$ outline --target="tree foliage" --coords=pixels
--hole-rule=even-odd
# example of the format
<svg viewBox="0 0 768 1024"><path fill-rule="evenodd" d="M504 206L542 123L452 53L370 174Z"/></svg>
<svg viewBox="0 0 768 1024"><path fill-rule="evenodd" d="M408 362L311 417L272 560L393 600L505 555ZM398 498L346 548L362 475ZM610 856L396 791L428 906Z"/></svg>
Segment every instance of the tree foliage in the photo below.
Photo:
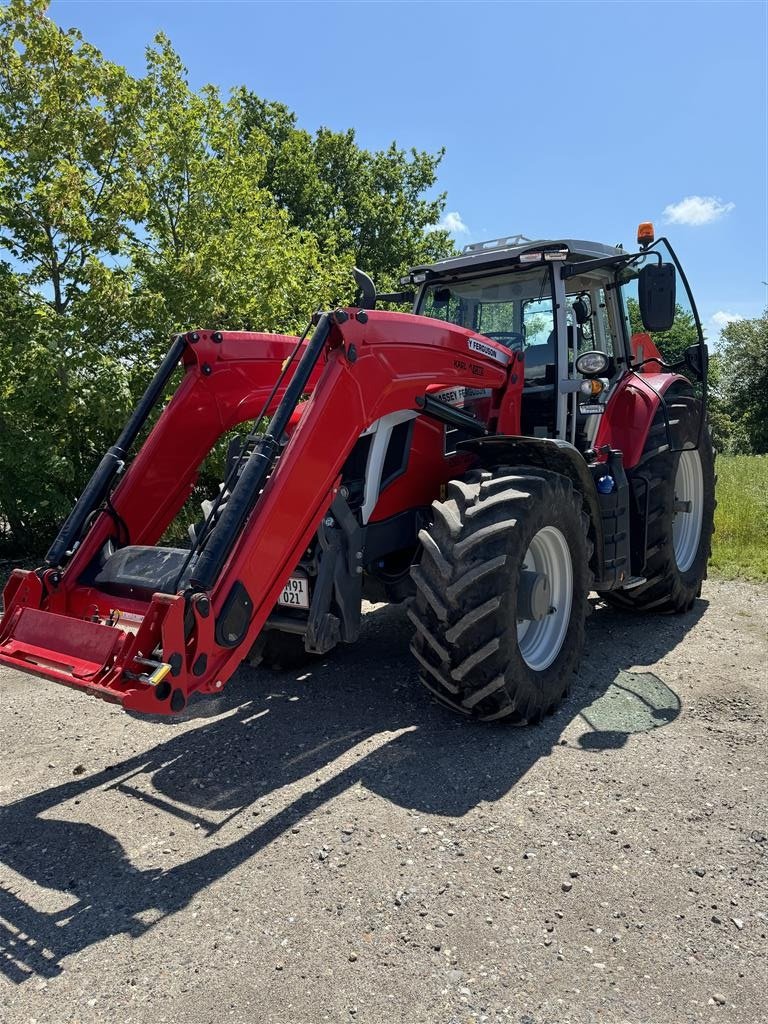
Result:
<svg viewBox="0 0 768 1024"><path fill-rule="evenodd" d="M403 151L393 142L385 151L371 152L357 146L354 130L337 132L322 127L313 135L297 126L295 116L283 104L266 101L244 90L239 97L242 106L244 138L254 131L268 140L264 183L295 226L308 231L371 275L383 291L397 286L399 277L411 267L450 254L454 249L447 232L435 228L445 205L444 193L428 200L424 194L434 186L443 151L433 154L419 150Z"/></svg>
<svg viewBox="0 0 768 1024"><path fill-rule="evenodd" d="M722 332L720 347L710 351L708 381L710 427L716 449L731 454L768 454L768 309L759 318L730 322ZM652 338L667 362L672 363L682 359L685 349L699 340L692 311L677 304L674 323L670 331L653 333ZM628 311L633 332L644 331L636 299L629 298Z"/></svg>
<svg viewBox="0 0 768 1024"><path fill-rule="evenodd" d="M653 332L651 336L656 346L667 363L676 363L683 359L684 350L692 345L697 344L699 340L695 319L691 310L677 303L675 307L675 316L672 326L667 331ZM633 334L646 332L642 322L638 301L630 296L627 300L627 309Z"/></svg>
<svg viewBox="0 0 768 1024"><path fill-rule="evenodd" d="M114 329L124 323L130 292L119 264L128 223L142 215L142 193L131 157L137 129L135 114L139 87L122 68L107 61L73 30L62 32L44 16L44 4L14 1L0 12L0 256L5 255L1 290L0 363L3 369L0 451L0 516L10 525L17 543L29 543L36 522L45 527L59 520L93 464L116 411L127 406L130 385L120 356L125 333Z"/></svg>
<svg viewBox="0 0 768 1024"><path fill-rule="evenodd" d="M311 310L338 297L349 285L351 266L326 241L293 224L286 212L279 207L264 181L269 141L261 131L242 132L242 107L238 99L223 100L215 86L194 94L186 84L184 68L167 39L161 36L148 51L148 73L142 84L141 143L136 156L148 211L141 231L134 236L129 250L145 299L153 306L148 315L166 334L180 324L201 323L232 328L289 331L304 325Z"/></svg>
<svg viewBox="0 0 768 1024"><path fill-rule="evenodd" d="M737 454L768 454L768 308L760 317L731 322L723 329L721 337L721 377L720 392L734 422L733 442L730 449Z"/></svg>
<svg viewBox="0 0 768 1024"><path fill-rule="evenodd" d="M351 267L356 261L387 283L408 265L452 250L447 235L434 229L443 210L443 197L427 200L441 154L404 153L394 145L379 154L358 148L353 132L303 132L288 109L239 90L224 98L214 86L191 91L184 67L167 39L161 36L147 49L147 73L137 78L108 60L74 29L62 30L46 16L46 0L12 0L0 10L0 491L0 536L9 529L14 546L42 544L69 508L146 382L171 332L192 327L293 331L305 325L313 309L351 298Z"/></svg>

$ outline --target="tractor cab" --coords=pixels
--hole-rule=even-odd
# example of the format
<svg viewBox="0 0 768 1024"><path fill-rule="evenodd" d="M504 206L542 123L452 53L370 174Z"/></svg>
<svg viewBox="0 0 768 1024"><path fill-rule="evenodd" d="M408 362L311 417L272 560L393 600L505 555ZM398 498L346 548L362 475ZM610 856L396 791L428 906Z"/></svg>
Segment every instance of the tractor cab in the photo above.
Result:
<svg viewBox="0 0 768 1024"><path fill-rule="evenodd" d="M688 369L700 381L706 357L703 336L684 274L665 239L654 244L651 225L643 225L640 253L582 240L531 240L521 235L468 245L461 255L413 269L401 283L415 285L414 313L468 328L522 355L524 384L521 417L521 435L565 440L584 453L594 447L603 414L619 383L631 369L658 374L666 364L688 360Z"/></svg>

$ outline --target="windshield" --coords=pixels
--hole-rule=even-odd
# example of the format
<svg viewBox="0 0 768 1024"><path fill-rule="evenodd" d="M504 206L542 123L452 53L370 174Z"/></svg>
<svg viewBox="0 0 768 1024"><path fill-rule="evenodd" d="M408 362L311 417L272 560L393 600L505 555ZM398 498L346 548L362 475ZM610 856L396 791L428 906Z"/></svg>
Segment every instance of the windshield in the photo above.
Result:
<svg viewBox="0 0 768 1024"><path fill-rule="evenodd" d="M417 310L419 314L459 325L484 335L511 349L526 351L526 381L544 376L546 364L555 364L555 331L550 268L513 273L496 277L445 283L438 282L427 285L422 292Z"/></svg>

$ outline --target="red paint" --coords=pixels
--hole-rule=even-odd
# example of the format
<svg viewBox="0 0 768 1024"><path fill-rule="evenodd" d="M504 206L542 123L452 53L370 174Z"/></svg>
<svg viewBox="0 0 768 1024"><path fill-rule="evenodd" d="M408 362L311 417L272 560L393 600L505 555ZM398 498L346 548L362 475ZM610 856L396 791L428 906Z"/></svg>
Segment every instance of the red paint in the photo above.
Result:
<svg viewBox="0 0 768 1024"><path fill-rule="evenodd" d="M660 398L673 384L681 382L687 387L689 382L679 375L667 373L639 373L629 372L620 382L609 400L599 426L594 445L600 459L604 460L605 456L599 455L600 448L607 445L624 453L623 465L627 468L636 466L642 455L647 435L660 404Z"/></svg>
<svg viewBox="0 0 768 1024"><path fill-rule="evenodd" d="M440 485L449 479L465 472L474 462L473 456L464 455L454 455L445 460L444 455L444 425L424 418L419 418L413 421L411 442L406 472L396 478L381 491L378 501L370 517L371 522L384 520L408 508L429 505L439 493Z"/></svg>
<svg viewBox="0 0 768 1024"><path fill-rule="evenodd" d="M649 333L639 332L632 335L630 341L632 360L635 364L648 360L654 360L639 368L636 372L647 374L657 374L661 368L663 356Z"/></svg>
<svg viewBox="0 0 768 1024"><path fill-rule="evenodd" d="M372 310L363 324L353 309L344 325L334 324L325 353L306 388L310 396L290 422L291 439L209 597L212 611L206 619L193 609L193 623L186 635L183 597L155 594L149 602L114 597L79 579L115 529L109 515L99 515L57 583L52 572L44 573L45 588L35 573L14 572L5 591L6 611L0 623L0 660L144 712L170 713L169 701L157 699L154 689L125 675L144 671L137 659L160 647L164 662L178 655L181 668L168 682L186 698L194 691L217 691L226 683L260 632L286 580L298 562L333 499L344 462L360 434L379 418L403 409L416 409L416 399L437 385L490 389L491 396L483 411L491 418L490 428L518 432L522 375L510 352L485 338L484 345L500 357L470 349L471 331L428 318ZM226 331L217 344L209 332L200 332L200 340L186 349L182 382L112 496L113 505L128 527L131 544L156 544L191 492L202 461L221 434L257 416L296 340L273 335ZM374 514L379 519L437 498L440 485L465 466L467 457L443 458L443 427L420 418L415 424L412 457L406 474L384 491ZM248 635L236 649L216 645L212 625L236 580L245 584L254 604ZM106 617L115 608L145 617L135 632L86 620ZM204 653L207 668L196 676L191 668ZM272 401L271 413L282 395L288 379ZM354 344L358 357L351 363L346 354Z"/></svg>

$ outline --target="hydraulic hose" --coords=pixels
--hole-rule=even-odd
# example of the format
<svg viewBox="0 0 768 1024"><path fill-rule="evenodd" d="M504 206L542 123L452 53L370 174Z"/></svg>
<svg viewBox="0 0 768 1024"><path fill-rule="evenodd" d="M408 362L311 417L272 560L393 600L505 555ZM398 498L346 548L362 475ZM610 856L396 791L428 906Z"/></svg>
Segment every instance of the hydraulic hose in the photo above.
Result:
<svg viewBox="0 0 768 1024"><path fill-rule="evenodd" d="M266 432L248 459L200 555L190 580L192 589L206 591L212 589L258 498L282 446L281 439L328 338L331 322L330 314L325 313L320 316L313 334L290 382L270 422Z"/></svg>
<svg viewBox="0 0 768 1024"><path fill-rule="evenodd" d="M124 465L127 454L155 405L162 395L166 385L182 356L186 345L186 338L180 334L174 341L138 404L129 418L115 445L108 449L47 553L44 562L51 567L59 566L80 537L90 515L104 500L108 493L112 482Z"/></svg>

